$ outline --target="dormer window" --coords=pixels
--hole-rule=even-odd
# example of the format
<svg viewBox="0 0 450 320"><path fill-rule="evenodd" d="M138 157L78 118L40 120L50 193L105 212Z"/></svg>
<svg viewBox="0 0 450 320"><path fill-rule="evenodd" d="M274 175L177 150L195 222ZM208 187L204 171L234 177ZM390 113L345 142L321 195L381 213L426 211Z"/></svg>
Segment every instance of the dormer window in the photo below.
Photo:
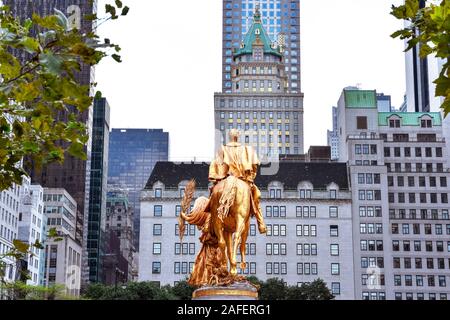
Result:
<svg viewBox="0 0 450 320"><path fill-rule="evenodd" d="M330 199L336 199L337 197L337 190L333 189L332 189L330 190L329 191Z"/></svg>
<svg viewBox="0 0 450 320"><path fill-rule="evenodd" d="M424 128L432 128L432 120L430 119L422 119L421 122L421 127Z"/></svg>
<svg viewBox="0 0 450 320"><path fill-rule="evenodd" d="M281 197L281 189L270 189L269 192L269 197L273 199L277 198L278 199L282 198Z"/></svg>
<svg viewBox="0 0 450 320"><path fill-rule="evenodd" d="M389 127L392 128L400 128L400 119L390 119L389 122Z"/></svg>
<svg viewBox="0 0 450 320"><path fill-rule="evenodd" d="M162 190L161 188L157 188L156 190L155 188L155 198L161 198L162 196Z"/></svg>
<svg viewBox="0 0 450 320"><path fill-rule="evenodd" d="M311 198L311 194L312 194L310 189L300 189L300 199L309 199Z"/></svg>

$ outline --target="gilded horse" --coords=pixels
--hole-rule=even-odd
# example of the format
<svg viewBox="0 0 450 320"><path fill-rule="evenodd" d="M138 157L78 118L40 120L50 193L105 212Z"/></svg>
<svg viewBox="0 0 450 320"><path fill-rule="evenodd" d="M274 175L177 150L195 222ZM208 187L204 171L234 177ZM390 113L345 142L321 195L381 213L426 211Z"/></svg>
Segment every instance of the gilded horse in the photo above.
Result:
<svg viewBox="0 0 450 320"><path fill-rule="evenodd" d="M195 182L192 181L187 185L182 203L182 211L179 218L180 226L180 235L182 239L186 222L198 226L202 231L201 241L203 246L197 257L189 283L199 285L207 284L208 279L213 276L217 277L217 270L226 260L218 257L226 257L230 266L229 275L236 278L237 270L236 254L239 246L241 254L240 268L245 270L246 243L249 231L252 208L252 193L250 184L233 176L230 176L214 185L209 199L202 197L198 198L191 213L186 215L195 189ZM215 264L215 271L210 266ZM224 273L220 277L224 277Z"/></svg>

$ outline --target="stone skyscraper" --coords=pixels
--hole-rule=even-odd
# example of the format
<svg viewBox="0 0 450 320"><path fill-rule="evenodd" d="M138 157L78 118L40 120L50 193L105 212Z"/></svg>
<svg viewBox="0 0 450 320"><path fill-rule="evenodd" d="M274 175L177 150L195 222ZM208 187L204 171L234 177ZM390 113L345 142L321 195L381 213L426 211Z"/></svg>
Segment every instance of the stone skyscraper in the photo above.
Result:
<svg viewBox="0 0 450 320"><path fill-rule="evenodd" d="M442 127L443 122L440 114L436 112L427 113L411 112L381 112L377 110L376 94L375 90L358 90L344 89L338 103L337 120L340 147L338 160L347 162L352 193L353 241L355 292L355 299L390 299L422 300L447 299L449 294L450 245L449 202L449 182L450 178L448 158Z"/></svg>
<svg viewBox="0 0 450 320"><path fill-rule="evenodd" d="M222 92L232 92L232 77L231 73L233 61L233 49L238 49L242 38L250 29L252 25L253 13L257 5L259 5L262 17L261 22L268 34L270 40L284 46L286 49L284 52L288 85L288 90L294 92L301 92L300 75L300 0L223 0L223 49L222 58L223 62L222 71Z"/></svg>
<svg viewBox="0 0 450 320"><path fill-rule="evenodd" d="M262 158L276 156L276 154L303 154L303 93L289 91L288 75L286 68L283 47L271 41L269 36L263 25L261 14L257 7L254 14L253 22L244 38L240 43L240 48L233 50L233 61L231 73L231 92L215 93L215 127L224 138L227 130L234 128L242 132L241 142L255 147ZM223 142L216 138L216 148Z"/></svg>

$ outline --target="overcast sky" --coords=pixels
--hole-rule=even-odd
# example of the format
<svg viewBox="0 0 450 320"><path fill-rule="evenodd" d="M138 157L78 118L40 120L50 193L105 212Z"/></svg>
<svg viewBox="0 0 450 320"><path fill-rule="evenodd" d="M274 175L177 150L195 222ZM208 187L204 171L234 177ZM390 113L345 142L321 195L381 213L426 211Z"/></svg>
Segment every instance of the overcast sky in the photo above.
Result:
<svg viewBox="0 0 450 320"><path fill-rule="evenodd" d="M213 93L221 91L222 0L179 0L163 1L123 0L131 9L127 17L104 24L99 31L101 36L107 37L122 47L123 62L119 65L110 59L104 60L96 70L97 87L109 101L111 108L111 128L161 128L170 133L170 160L209 160L213 155L214 141ZM403 0L301 0L301 53L302 89L304 97L305 152L310 145L326 145L326 129L331 128L331 108L337 101L343 88L350 85L358 85L363 89L374 89L392 96L394 106L398 108L402 102L405 89L403 42L389 38L391 33L402 27L402 22L389 15L391 4L400 4ZM99 8L104 8L104 3L112 0L99 0Z"/></svg>

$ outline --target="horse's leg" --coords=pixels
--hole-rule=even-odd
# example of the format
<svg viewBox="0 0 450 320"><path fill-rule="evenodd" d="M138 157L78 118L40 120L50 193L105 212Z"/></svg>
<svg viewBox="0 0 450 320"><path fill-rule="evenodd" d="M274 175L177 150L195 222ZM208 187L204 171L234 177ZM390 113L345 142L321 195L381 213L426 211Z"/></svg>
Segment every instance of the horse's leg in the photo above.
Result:
<svg viewBox="0 0 450 320"><path fill-rule="evenodd" d="M216 218L213 222L214 228L214 232L217 237L218 241L218 246L223 249L226 247L226 242L224 238L223 224L222 223L220 220L221 219Z"/></svg>
<svg viewBox="0 0 450 320"><path fill-rule="evenodd" d="M218 246L222 249L224 249L226 245L224 238L223 224L219 217L217 215L213 215L213 213L217 213L217 206L211 206L211 214L212 222L211 220L212 226L212 228L216 237L217 237L218 242ZM213 194L210 201L213 201L214 203L218 203L218 199L217 195Z"/></svg>
<svg viewBox="0 0 450 320"><path fill-rule="evenodd" d="M232 239L233 235L232 232L230 232L224 231L224 238L226 243L227 255L227 259L230 263L231 265L231 258L233 254L232 249L233 242Z"/></svg>
<svg viewBox="0 0 450 320"><path fill-rule="evenodd" d="M244 208L240 208L236 214L236 230L234 235L233 250L232 260L230 261L231 267L230 271L232 275L236 275L237 274L237 270L236 255L238 249L238 245L240 244L242 239L242 235L244 231L246 222L245 219L246 215L242 212Z"/></svg>
<svg viewBox="0 0 450 320"><path fill-rule="evenodd" d="M245 221L245 226L242 233L241 241L240 246L241 258L241 262L240 267L242 271L244 271L246 267L246 263L245 259L246 255L246 243L248 235L250 224L250 219L247 219L246 223Z"/></svg>

